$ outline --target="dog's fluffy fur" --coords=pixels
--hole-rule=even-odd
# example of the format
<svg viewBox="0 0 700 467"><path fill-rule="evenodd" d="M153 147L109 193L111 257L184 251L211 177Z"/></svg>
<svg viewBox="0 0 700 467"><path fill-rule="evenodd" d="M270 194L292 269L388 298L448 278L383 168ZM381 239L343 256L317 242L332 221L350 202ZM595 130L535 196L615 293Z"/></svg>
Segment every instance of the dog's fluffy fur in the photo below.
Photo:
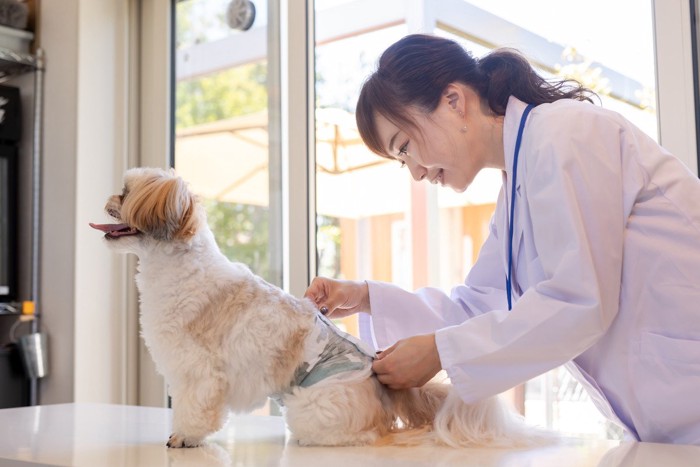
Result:
<svg viewBox="0 0 700 467"><path fill-rule="evenodd" d="M174 404L173 433L167 443L169 447L191 447L199 445L205 437L221 428L229 411L240 413L262 406L270 395L282 393L287 426L302 445L418 444L428 442L457 446L522 446L539 442L543 436L527 427L495 397L473 405L464 404L448 384L431 383L419 389L396 391L388 389L369 373L350 382L319 384L306 387L292 386L294 375L301 363L306 340L314 327L317 311L311 301L293 297L255 275L244 265L229 261L218 249L202 208L183 180L171 171L137 167L125 173L123 194L109 197L105 210L121 224L91 224L94 228L104 231L107 244L115 250L138 255L137 283L140 294L142 334L160 373L165 377Z"/></svg>

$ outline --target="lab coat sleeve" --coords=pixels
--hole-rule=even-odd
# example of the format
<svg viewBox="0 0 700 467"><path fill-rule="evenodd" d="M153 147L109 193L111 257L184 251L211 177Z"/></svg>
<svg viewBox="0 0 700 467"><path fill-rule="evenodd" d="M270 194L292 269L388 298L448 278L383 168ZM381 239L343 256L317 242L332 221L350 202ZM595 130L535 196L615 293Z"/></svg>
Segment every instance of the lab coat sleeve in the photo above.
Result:
<svg viewBox="0 0 700 467"><path fill-rule="evenodd" d="M620 287L624 224L622 201L620 128L601 116L585 113L547 114L534 109L529 118L521 152L525 164L518 202L527 202L532 229L523 233L533 237L544 279L527 287L511 311L496 309L454 326L436 331L436 341L442 364L465 402L472 402L499 393L572 359L596 342L609 326L617 313Z"/></svg>
<svg viewBox="0 0 700 467"><path fill-rule="evenodd" d="M361 316L360 330L362 339L379 349L383 349L406 337L434 332L439 329L461 323L467 319L495 308L505 306L505 277L502 269L494 268L492 264L500 264L498 241L492 221L490 229L490 234L482 247L477 262L471 269L464 284L455 287L449 296L438 288L423 288L411 293L395 285L380 282L368 281L370 300L372 311L371 319L365 315Z"/></svg>

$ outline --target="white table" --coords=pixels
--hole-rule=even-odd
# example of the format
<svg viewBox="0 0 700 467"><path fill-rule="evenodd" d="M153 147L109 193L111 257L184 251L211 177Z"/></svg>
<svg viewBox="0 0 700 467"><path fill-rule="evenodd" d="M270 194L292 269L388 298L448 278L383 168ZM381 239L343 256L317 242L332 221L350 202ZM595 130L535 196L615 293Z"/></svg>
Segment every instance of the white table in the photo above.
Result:
<svg viewBox="0 0 700 467"><path fill-rule="evenodd" d="M535 467L619 466L670 467L700 465L700 447L639 443L619 444L611 441L566 439L559 445L529 450L457 449L438 447L366 447L338 448L300 447L289 440L281 417L261 416L233 416L222 430L208 438L207 446L191 449L167 449L165 443L170 432L172 413L171 409L77 403L0 410L0 467L48 465L103 467L120 466L136 467L274 466L332 467L359 466L363 467L450 466L464 465L510 467L530 466Z"/></svg>

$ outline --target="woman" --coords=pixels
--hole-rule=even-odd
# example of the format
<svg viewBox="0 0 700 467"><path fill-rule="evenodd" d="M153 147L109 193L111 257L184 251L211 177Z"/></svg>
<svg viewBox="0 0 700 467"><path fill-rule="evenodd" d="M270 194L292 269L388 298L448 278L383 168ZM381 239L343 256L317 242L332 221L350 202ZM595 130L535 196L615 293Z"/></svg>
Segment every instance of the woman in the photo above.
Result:
<svg viewBox="0 0 700 467"><path fill-rule="evenodd" d="M386 283L314 279L306 293L329 316L340 317L361 311L371 315L371 339L378 348L385 348L372 365L380 380L393 388L420 386L444 368L467 404L501 392L563 364L588 391L599 410L637 440L700 445L700 283L700 181L685 166L623 117L590 103L592 93L573 82L545 82L515 51L499 50L477 60L451 40L425 35L410 35L388 48L361 91L357 109L358 128L366 145L377 154L404 163L415 179L439 183L462 193L482 168L495 167L503 171L503 185L485 244L464 283L454 288L450 296L430 287L411 293Z"/></svg>

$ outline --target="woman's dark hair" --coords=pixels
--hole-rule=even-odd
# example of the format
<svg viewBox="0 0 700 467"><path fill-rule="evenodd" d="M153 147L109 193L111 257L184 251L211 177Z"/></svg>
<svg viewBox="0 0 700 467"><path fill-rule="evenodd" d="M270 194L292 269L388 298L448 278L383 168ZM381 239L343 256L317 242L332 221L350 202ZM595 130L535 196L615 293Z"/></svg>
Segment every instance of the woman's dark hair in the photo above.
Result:
<svg viewBox="0 0 700 467"><path fill-rule="evenodd" d="M529 104L549 103L562 99L571 99L592 101L593 92L574 80L548 81L538 75L525 58L514 49L497 49L478 60L457 43L451 40L432 35L414 34L403 38L389 47L380 57L377 70L368 77L361 90L357 105L356 116L360 136L369 149L380 155L385 155L385 148L377 133L374 117L379 113L400 128L416 127L405 111L409 107L415 107L429 114L436 109L447 86L455 82L460 82L474 89L496 115L504 115L508 100L511 95Z"/></svg>

